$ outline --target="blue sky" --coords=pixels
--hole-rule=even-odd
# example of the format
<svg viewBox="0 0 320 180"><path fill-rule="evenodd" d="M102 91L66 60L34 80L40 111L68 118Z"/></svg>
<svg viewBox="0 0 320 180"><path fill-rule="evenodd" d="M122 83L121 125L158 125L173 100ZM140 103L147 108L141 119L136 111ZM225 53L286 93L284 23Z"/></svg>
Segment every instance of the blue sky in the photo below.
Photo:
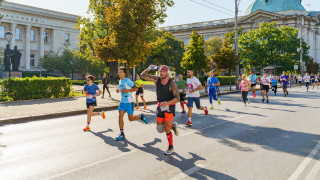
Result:
<svg viewBox="0 0 320 180"><path fill-rule="evenodd" d="M234 16L234 0L175 0L175 6L168 9L167 14L166 22L162 26L167 26L197 22L207 21L220 19L231 18ZM89 0L6 0L8 1L48 9L82 16L86 16L87 9L89 4ZM302 0L303 6L308 10L315 10L320 11L320 0ZM247 8L254 0L241 0L239 8L239 15L244 15ZM206 7L196 3L200 3L206 5ZM311 5L310 7L306 5L306 3ZM223 7L223 9L217 6ZM207 3L209 2L214 4Z"/></svg>

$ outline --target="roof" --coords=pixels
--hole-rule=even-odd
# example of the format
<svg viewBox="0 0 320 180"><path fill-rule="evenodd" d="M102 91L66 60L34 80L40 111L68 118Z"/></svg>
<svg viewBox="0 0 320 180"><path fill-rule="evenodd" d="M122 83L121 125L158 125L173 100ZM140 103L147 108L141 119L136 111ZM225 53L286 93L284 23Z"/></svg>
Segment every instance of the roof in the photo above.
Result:
<svg viewBox="0 0 320 180"><path fill-rule="evenodd" d="M309 15L308 16L316 17L319 13L320 15L320 11L308 11Z"/></svg>
<svg viewBox="0 0 320 180"><path fill-rule="evenodd" d="M301 0L255 0L248 8L246 12L246 14L249 14L254 12L258 10L262 10L270 12L275 12L291 10L295 10L306 11L304 7L301 4Z"/></svg>

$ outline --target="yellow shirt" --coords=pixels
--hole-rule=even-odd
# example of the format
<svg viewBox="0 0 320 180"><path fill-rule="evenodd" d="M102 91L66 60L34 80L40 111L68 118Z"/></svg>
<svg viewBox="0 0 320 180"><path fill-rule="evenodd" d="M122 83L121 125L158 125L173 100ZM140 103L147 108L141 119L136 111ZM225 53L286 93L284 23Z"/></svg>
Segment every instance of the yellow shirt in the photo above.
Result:
<svg viewBox="0 0 320 180"><path fill-rule="evenodd" d="M140 79L138 80L135 81L135 82L138 88L140 88L143 83L144 82Z"/></svg>

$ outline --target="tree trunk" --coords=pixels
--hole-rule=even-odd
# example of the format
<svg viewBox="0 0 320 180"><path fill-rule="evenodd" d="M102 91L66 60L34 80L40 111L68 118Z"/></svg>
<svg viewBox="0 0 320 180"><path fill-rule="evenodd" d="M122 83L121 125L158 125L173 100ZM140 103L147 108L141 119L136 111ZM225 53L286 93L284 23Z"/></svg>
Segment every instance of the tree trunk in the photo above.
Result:
<svg viewBox="0 0 320 180"><path fill-rule="evenodd" d="M116 77L118 73L118 62L116 61L112 62L105 62L106 66L109 67L109 76L112 75L114 76L112 77Z"/></svg>

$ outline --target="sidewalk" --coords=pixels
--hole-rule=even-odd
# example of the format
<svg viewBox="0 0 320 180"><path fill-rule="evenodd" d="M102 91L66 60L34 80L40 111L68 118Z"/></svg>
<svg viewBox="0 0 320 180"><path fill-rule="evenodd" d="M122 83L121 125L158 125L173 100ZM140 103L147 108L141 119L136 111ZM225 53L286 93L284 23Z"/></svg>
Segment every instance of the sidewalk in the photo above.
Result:
<svg viewBox="0 0 320 180"><path fill-rule="evenodd" d="M86 113L86 101L85 97L71 97L67 98L45 99L18 101L4 102L0 103L0 124L4 122L10 122L22 120L32 120L65 116L71 115L82 114ZM116 93L116 88L119 86L112 85L110 88L110 92L112 97L111 99L106 91L105 94L105 98L97 97L97 106L94 111L99 111L103 110L105 111L117 109L119 103L120 97L120 93ZM144 85L144 97L147 103L147 104L151 104L156 103L155 85ZM232 86L232 92L229 91L229 86L220 86L219 88L221 92L220 95L223 94L235 92L235 86ZM75 86L73 87L74 91L81 91L83 88L83 86ZM208 96L204 89L204 88L200 91L203 97ZM140 107L143 106L141 99L139 98ZM98 86L102 91L102 84Z"/></svg>

